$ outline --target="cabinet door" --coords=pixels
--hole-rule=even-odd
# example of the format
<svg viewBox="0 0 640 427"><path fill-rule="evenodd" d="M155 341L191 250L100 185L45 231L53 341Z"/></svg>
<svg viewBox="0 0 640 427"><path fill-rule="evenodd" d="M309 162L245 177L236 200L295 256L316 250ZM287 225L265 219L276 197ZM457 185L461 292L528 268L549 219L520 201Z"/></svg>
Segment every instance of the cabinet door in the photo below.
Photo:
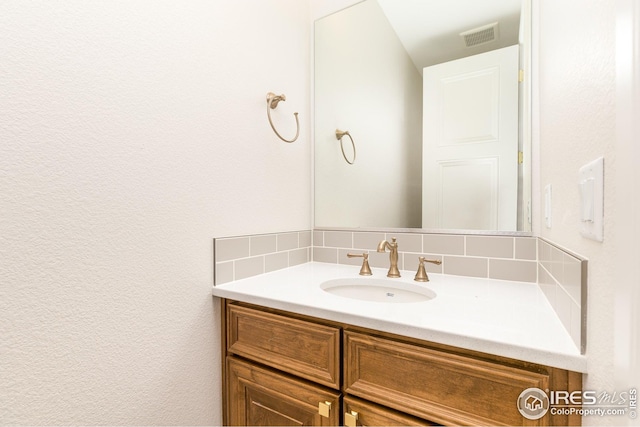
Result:
<svg viewBox="0 0 640 427"><path fill-rule="evenodd" d="M340 389L340 329L254 309L231 304L228 308L228 319L227 345L229 352L308 380L336 389Z"/></svg>
<svg viewBox="0 0 640 427"><path fill-rule="evenodd" d="M528 420L521 415L516 406L519 394L529 388L549 389L549 377L547 373L524 370L472 358L378 337L373 337L350 331L345 331L345 392L416 416L444 424L471 425L552 425L549 414L538 420Z"/></svg>
<svg viewBox="0 0 640 427"><path fill-rule="evenodd" d="M339 393L317 386L296 379L234 358L230 356L227 360L229 420L229 425L252 426L335 426L339 424L340 408ZM329 406L325 403L331 404L327 416L321 415L319 409L319 405Z"/></svg>
<svg viewBox="0 0 640 427"><path fill-rule="evenodd" d="M344 398L344 426L426 426L437 425L437 424L418 418L378 405L349 396Z"/></svg>

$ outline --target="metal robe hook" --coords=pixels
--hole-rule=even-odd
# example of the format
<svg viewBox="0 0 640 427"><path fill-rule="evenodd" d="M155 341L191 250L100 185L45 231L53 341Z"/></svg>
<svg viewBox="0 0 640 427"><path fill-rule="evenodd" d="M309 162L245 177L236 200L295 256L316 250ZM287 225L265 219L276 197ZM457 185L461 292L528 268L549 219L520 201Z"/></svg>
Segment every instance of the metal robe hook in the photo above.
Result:
<svg viewBox="0 0 640 427"><path fill-rule="evenodd" d="M286 97L284 94L280 95L276 95L272 92L268 92L266 97L267 105L267 113L269 122L271 127L278 137L282 140L288 143L291 143L298 139L300 128L299 121L297 112L294 113L296 124L297 130L294 139L288 140L281 136L274 126L270 113L270 109L275 109L280 101L285 101Z"/></svg>

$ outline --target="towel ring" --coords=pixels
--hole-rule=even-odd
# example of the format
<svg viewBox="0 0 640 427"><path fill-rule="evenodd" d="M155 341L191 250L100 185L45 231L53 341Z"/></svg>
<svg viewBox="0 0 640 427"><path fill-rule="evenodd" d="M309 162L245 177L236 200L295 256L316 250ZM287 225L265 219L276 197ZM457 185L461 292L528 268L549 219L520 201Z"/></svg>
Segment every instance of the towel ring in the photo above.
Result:
<svg viewBox="0 0 640 427"><path fill-rule="evenodd" d="M353 165L355 161L356 157L356 147L353 139L349 132L347 131L336 130L335 135L336 135L336 139L340 141L340 145L342 153L344 158L347 163ZM353 159L350 161L347 157L345 153L343 145L343 141L342 139L345 135L348 136L351 141L353 149Z"/></svg>
<svg viewBox="0 0 640 427"><path fill-rule="evenodd" d="M268 92L266 97L267 105L267 113L269 122L273 130L280 139L288 143L292 143L298 138L300 129L299 121L297 112L294 113L296 124L297 130L294 139L288 140L281 136L274 126L271 118L270 111L271 109L275 109L280 101L285 101L286 99L284 94L280 95L276 95L272 92Z"/></svg>

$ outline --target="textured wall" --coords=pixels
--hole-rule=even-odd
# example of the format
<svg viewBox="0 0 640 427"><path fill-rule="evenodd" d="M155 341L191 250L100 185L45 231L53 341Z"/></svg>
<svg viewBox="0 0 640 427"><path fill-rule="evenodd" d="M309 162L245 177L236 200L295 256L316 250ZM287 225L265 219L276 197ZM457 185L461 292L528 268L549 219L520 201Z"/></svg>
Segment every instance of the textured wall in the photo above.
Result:
<svg viewBox="0 0 640 427"><path fill-rule="evenodd" d="M211 297L213 236L310 229L309 4L298 0L170 1L133 0L101 1L70 0L48 1L3 0L0 4L0 270L0 424L118 424L157 425L220 424L220 400L218 310ZM265 117L265 92L285 93L288 99L273 113L285 135L295 132L292 111L299 111L303 128L299 141L291 145L277 140Z"/></svg>
<svg viewBox="0 0 640 427"><path fill-rule="evenodd" d="M640 269L640 204L640 170L637 165L640 154L640 144L638 144L640 108L640 3L635 0L617 0L616 45L616 84L617 88L616 107L617 122L616 145L616 179L615 183L618 194L624 195L617 200L624 206L615 211L616 242L618 246L617 264L615 278L615 343L614 347L615 355L616 381L620 388L633 384L640 385L640 332ZM637 424L637 420L630 420L627 425Z"/></svg>
<svg viewBox="0 0 640 427"><path fill-rule="evenodd" d="M539 1L540 24L539 64L540 118L540 189L551 183L553 187L552 208L553 227L549 229L543 225L544 217L539 218L540 235L589 259L587 350L589 361L589 374L585 376L584 388L611 392L615 390L613 370L614 269L616 257L616 249L613 222L616 210L625 202L617 199L615 183L616 158L615 141L615 0L591 0L587 3L577 0ZM605 237L602 243L582 238L579 232L579 210L578 171L581 166L601 156L605 157ZM584 424L620 424L620 417L584 417Z"/></svg>

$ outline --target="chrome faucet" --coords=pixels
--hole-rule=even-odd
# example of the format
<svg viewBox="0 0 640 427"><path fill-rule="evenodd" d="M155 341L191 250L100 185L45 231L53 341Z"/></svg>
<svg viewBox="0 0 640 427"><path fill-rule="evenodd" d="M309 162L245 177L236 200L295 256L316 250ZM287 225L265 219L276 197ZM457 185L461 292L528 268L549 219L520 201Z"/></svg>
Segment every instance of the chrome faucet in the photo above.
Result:
<svg viewBox="0 0 640 427"><path fill-rule="evenodd" d="M398 244L393 236L391 244L386 240L382 240L378 245L377 252L385 252L388 247L390 253L389 257L390 259L390 267L388 272L387 277L396 278L401 277L398 267Z"/></svg>

